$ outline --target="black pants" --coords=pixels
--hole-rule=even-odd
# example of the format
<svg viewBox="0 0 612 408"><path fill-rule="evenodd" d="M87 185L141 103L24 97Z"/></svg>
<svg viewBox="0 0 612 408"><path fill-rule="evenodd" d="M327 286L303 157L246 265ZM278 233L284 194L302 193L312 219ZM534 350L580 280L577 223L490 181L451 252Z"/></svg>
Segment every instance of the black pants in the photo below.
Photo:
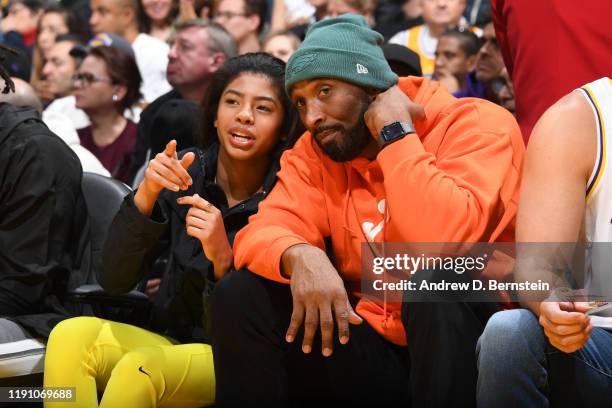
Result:
<svg viewBox="0 0 612 408"><path fill-rule="evenodd" d="M217 283L212 300L212 341L216 380L216 407L239 407L262 406L268 407L321 406L353 407L468 406L475 404L476 369L474 352L477 338L485 325L478 325L470 307L459 304L410 304L411 316L405 323L411 344L410 348L393 345L375 332L365 321L362 325L350 327L350 342L346 345L340 345L335 334L333 356L326 358L322 356L320 337L316 338L309 356L301 352L302 332L291 345L285 341L285 334L288 327L292 310L290 287L260 277L246 270L232 272ZM464 332L460 326L468 322ZM469 401L461 401L465 396Z"/></svg>

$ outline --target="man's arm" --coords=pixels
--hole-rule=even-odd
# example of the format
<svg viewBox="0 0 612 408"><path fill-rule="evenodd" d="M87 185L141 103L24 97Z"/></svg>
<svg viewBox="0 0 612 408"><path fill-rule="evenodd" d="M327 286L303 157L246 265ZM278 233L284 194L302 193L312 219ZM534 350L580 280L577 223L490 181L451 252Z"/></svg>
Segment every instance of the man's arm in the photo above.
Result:
<svg viewBox="0 0 612 408"><path fill-rule="evenodd" d="M325 250L324 237L330 236L325 200L321 191L322 185L322 177L320 169L320 161L313 149L305 139L311 140L303 136L293 149L284 153L281 159L281 169L278 174L278 181L268 196L259 206L258 213L251 217L248 224L236 236L234 246L234 262L237 268L247 267L252 271L267 278L280 282L289 283L289 272L285 277L281 273L281 257L288 248L298 244L307 244Z"/></svg>
<svg viewBox="0 0 612 408"><path fill-rule="evenodd" d="M290 284L293 301L292 318L286 334L287 342L293 342L300 326L304 325L302 349L305 353L311 353L313 340L317 330L321 330L321 351L324 356L332 355L334 322L338 324L339 341L344 345L349 339L349 323L360 324L362 319L355 314L349 302L344 283L324 251L324 237L330 234L323 189L320 159L313 150L310 138L302 137L293 149L283 155L277 183L271 193L260 205L258 213L250 218L249 224L238 233L234 244L235 263L238 268L246 266L252 271L267 278Z"/></svg>
<svg viewBox="0 0 612 408"><path fill-rule="evenodd" d="M546 265L551 261L550 257L560 253L550 254L546 246L536 247L529 243L565 243L572 244L578 241L585 210L586 186L594 165L597 146L596 138L597 132L593 113L583 96L574 91L560 100L547 111L538 122L532 134L526 158L517 223L517 242L522 243L517 261L516 280L531 279L543 273L550 277L554 271L546 270ZM590 335L591 326L582 306L568 302L547 302L525 301L526 305L538 316L548 338L554 346L565 352L572 352L582 347Z"/></svg>
<svg viewBox="0 0 612 408"><path fill-rule="evenodd" d="M431 114L444 115L438 125L439 129L446 127L443 131L430 132L424 139L417 136L432 122L422 122L413 118L418 135L410 134L379 151L377 158L383 172L385 188L392 225L400 235L403 242L476 242L496 239L515 216L514 208L519 186L520 168L524 149L519 129L514 119L507 111L486 101L455 102L454 106L445 113L436 112ZM399 120L404 121L410 120L410 116L406 116L414 104L403 92L390 90L377 97L366 115L366 122L372 134L377 137L383 125ZM426 150L427 143L435 144L435 152ZM428 137L439 140L428 141Z"/></svg>

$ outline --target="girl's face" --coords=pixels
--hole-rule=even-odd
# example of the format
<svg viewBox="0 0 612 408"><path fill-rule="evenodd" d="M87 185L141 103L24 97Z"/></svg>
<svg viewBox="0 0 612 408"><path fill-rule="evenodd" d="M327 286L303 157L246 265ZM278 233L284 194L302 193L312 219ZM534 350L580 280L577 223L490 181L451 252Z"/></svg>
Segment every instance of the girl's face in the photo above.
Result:
<svg viewBox="0 0 612 408"><path fill-rule="evenodd" d="M230 82L224 90L220 98L215 125L221 146L230 158L237 160L247 160L268 155L273 149L280 137L279 131L282 125L284 114L282 103L271 80L261 74L243 73Z"/></svg>
<svg viewBox="0 0 612 408"><path fill-rule="evenodd" d="M62 34L67 34L69 30L63 17L60 13L50 12L41 17L40 28L37 39L38 45L44 57L53 45L55 41L56 36Z"/></svg>
<svg viewBox="0 0 612 408"><path fill-rule="evenodd" d="M172 6L172 0L142 0L143 9L149 18L153 21L157 22L161 22L165 20L168 16L171 10Z"/></svg>

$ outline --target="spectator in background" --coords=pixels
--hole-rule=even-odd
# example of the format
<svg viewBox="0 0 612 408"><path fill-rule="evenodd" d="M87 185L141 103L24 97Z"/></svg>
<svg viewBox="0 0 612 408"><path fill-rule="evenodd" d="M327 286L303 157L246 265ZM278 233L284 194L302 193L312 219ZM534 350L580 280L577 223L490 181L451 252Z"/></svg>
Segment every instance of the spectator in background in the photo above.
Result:
<svg viewBox="0 0 612 408"><path fill-rule="evenodd" d="M484 85L484 95L471 95L485 98L496 103L498 102L497 91L494 87L496 81L502 74L505 68L503 58L497 42L494 27L492 22L488 22L484 27L483 32L483 42L477 56L475 72L475 79Z"/></svg>
<svg viewBox="0 0 612 408"><path fill-rule="evenodd" d="M280 59L286 63L290 57L298 48L301 42L299 38L292 32L288 30L272 33L266 37L262 45L263 51Z"/></svg>
<svg viewBox="0 0 612 408"><path fill-rule="evenodd" d="M398 32L406 30L415 26L423 24L421 2L421 0L382 0L377 2L374 14L376 23L374 29L383 35L386 42Z"/></svg>
<svg viewBox="0 0 612 408"><path fill-rule="evenodd" d="M268 8L266 0L219 0L214 13L214 21L224 27L233 37L237 45L239 55L251 52L256 52L261 49L259 40L259 36L263 30Z"/></svg>
<svg viewBox="0 0 612 408"><path fill-rule="evenodd" d="M49 52L55 43L57 35L70 34L77 38L79 43L87 41L87 33L84 24L76 14L69 9L63 8L57 5L53 5L45 7L39 22L38 33L35 47L33 53L32 74L30 82L35 88L41 100L45 103L55 99L56 95L49 87L43 72L43 68L45 64L49 59Z"/></svg>
<svg viewBox="0 0 612 408"><path fill-rule="evenodd" d="M78 37L71 34L60 34L47 53L46 61L42 69L42 74L45 79L38 82L37 92L41 98L41 91L47 103L53 104L56 100L61 99L59 104L64 106L63 99L72 95L72 78L77 70L79 61L70 55L70 50L76 46L81 44ZM57 109L60 106L55 106L51 110ZM68 111L64 113L70 114Z"/></svg>
<svg viewBox="0 0 612 408"><path fill-rule="evenodd" d="M140 0L139 19L141 27L141 31L165 42L169 39L171 32L173 22L178 17L179 9L179 5L178 0Z"/></svg>
<svg viewBox="0 0 612 408"><path fill-rule="evenodd" d="M462 23L462 17L465 7L465 0L420 0L422 3L422 15L424 24L400 32L394 35L388 42L405 46L420 54L421 66L424 76L429 78L433 75L435 64L435 51L437 46L438 38L446 31L450 28L457 27Z"/></svg>
<svg viewBox="0 0 612 408"><path fill-rule="evenodd" d="M610 28L612 24L612 9L609 1L593 0L540 0L531 2L511 0L491 0L492 14L501 53L516 91L516 115L526 143L529 138L533 127L542 114L560 98L574 89L604 76L609 76L612 65L611 39Z"/></svg>
<svg viewBox="0 0 612 408"><path fill-rule="evenodd" d="M166 43L147 34L139 32L138 19L138 3L131 0L91 0L91 8L92 12L90 23L92 30L95 34L104 33L114 33L123 37L131 44L142 79L142 85L141 92L146 102L151 102L171 89L166 79L166 74L168 47Z"/></svg>
<svg viewBox="0 0 612 408"><path fill-rule="evenodd" d="M81 45L79 38L70 34L62 34L57 37L54 43L48 51L46 61L42 69L42 73L45 79L45 89L52 99L67 97L72 94L73 88L73 77L78 67L80 61L71 55L70 52L75 46Z"/></svg>
<svg viewBox="0 0 612 408"><path fill-rule="evenodd" d="M455 29L448 30L439 38L435 54L436 57L435 62L434 79L444 84L451 93L457 97L474 96L482 97L485 95L475 95L476 88L479 84L475 78L474 70L479 49L479 40L476 35L469 31L462 31Z"/></svg>
<svg viewBox="0 0 612 408"><path fill-rule="evenodd" d="M122 181L127 181L131 158L136 140L137 126L122 113L139 101L141 78L133 54L126 42L123 48L117 40L113 46L92 47L82 61L74 80L76 107L82 109L87 115L91 123L88 127L77 130L82 145L93 153L102 163L112 176Z"/></svg>
<svg viewBox="0 0 612 408"><path fill-rule="evenodd" d="M25 50L31 52L36 40L37 30L39 20L43 12L43 2L40 0L12 0L9 5L7 15L3 17L0 23L0 29L3 33L16 32L19 36Z"/></svg>
<svg viewBox="0 0 612 408"><path fill-rule="evenodd" d="M370 26L374 26L374 16L375 0L328 0L327 7L327 16L333 18L346 13L350 13L362 15L366 20Z"/></svg>
<svg viewBox="0 0 612 408"><path fill-rule="evenodd" d="M181 106L187 106L190 102L194 107L200 104L213 75L224 63L227 59L236 55L236 49L235 42L227 31L217 24L197 19L181 23L176 27L176 31L171 38L167 74L167 78L173 89L154 101L142 112L142 116L138 126L138 139L129 178L131 184L136 177L136 187L140 179L137 175L141 177L144 170L143 165L152 157L162 150L149 150L156 146L165 146L170 140L175 139L185 148L193 146L197 131L197 127L185 134L183 124L177 124L171 134L160 132L167 127L155 126L160 115L169 102L182 99L185 103ZM176 121L181 116L174 116ZM165 118L162 122L169 123Z"/></svg>

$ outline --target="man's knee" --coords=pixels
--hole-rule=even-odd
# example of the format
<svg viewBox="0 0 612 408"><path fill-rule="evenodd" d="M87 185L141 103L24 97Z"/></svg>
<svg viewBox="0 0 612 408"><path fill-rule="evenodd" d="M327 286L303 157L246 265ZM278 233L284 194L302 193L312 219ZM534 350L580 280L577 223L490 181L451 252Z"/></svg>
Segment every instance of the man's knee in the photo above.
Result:
<svg viewBox="0 0 612 408"><path fill-rule="evenodd" d="M217 321L219 318L226 319L238 318L246 311L245 307L253 285L257 284L257 276L245 268L237 271L232 271L224 276L220 281L216 283L212 296L212 309L213 321Z"/></svg>
<svg viewBox="0 0 612 408"><path fill-rule="evenodd" d="M520 352L520 348L532 342L538 342L542 337L541 328L535 315L528 310L524 309L517 309L499 312L495 314L490 318L478 343L477 351L479 355L483 354L492 355L502 355L506 356L516 352Z"/></svg>

